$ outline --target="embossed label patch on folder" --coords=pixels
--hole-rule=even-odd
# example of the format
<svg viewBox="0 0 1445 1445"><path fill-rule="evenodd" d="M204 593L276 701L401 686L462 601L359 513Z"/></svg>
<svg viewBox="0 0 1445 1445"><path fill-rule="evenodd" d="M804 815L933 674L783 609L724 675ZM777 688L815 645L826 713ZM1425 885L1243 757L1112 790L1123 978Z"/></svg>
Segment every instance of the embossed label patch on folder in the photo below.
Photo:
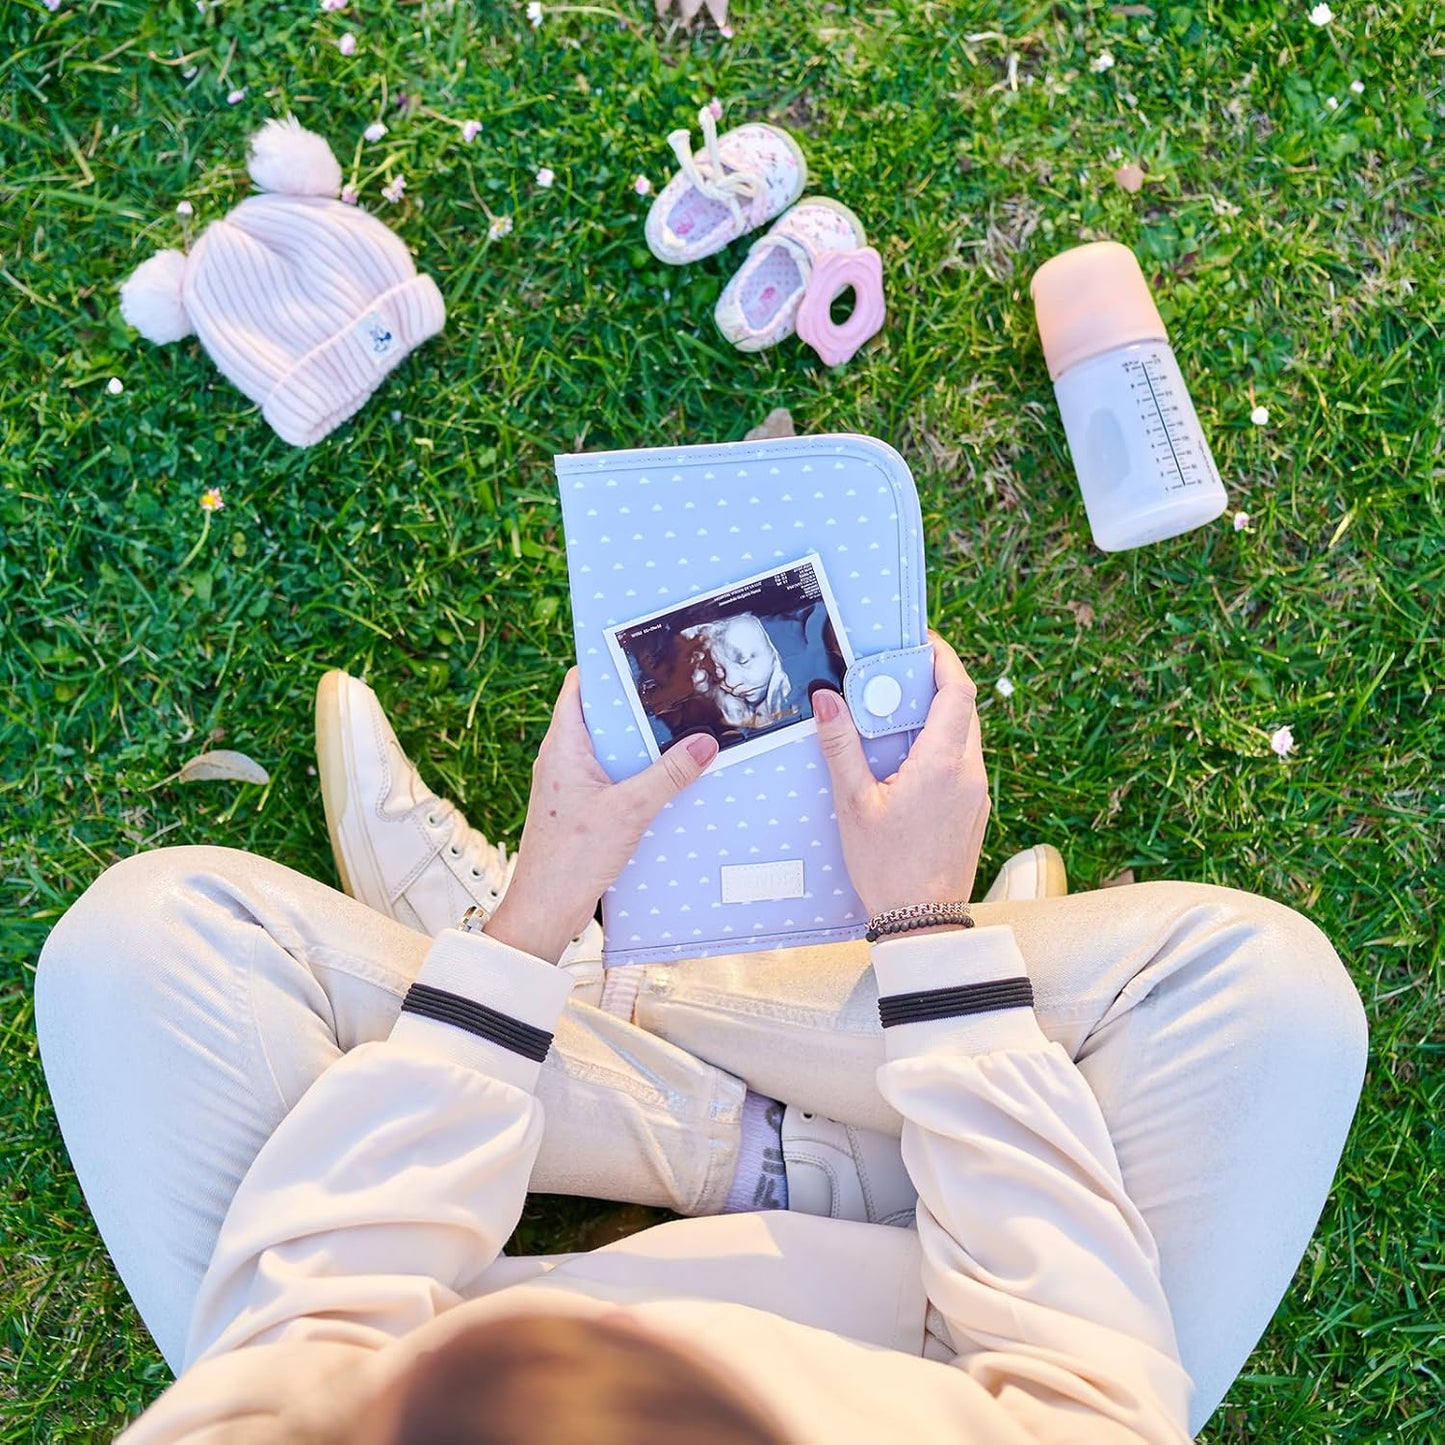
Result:
<svg viewBox="0 0 1445 1445"><path fill-rule="evenodd" d="M727 903L744 903L805 897L803 861L799 860L781 860L768 863L721 866L720 870L722 902Z"/></svg>

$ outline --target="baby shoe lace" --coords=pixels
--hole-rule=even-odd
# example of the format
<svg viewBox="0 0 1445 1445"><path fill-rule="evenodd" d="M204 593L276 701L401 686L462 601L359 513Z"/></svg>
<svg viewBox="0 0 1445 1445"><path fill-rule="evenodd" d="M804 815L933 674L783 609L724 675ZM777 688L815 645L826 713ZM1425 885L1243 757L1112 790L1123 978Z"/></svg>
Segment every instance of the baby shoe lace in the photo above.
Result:
<svg viewBox="0 0 1445 1445"><path fill-rule="evenodd" d="M668 142L679 162L682 171L694 188L706 198L727 205L735 221L743 221L741 199L750 200L758 193L760 182L756 176L744 172L727 170L719 153L716 121L710 109L705 107L697 113L707 154L708 171L705 175L694 161L689 130L675 129L668 137Z"/></svg>
<svg viewBox="0 0 1445 1445"><path fill-rule="evenodd" d="M488 911L495 907L510 882L517 863L517 854L509 854L504 844L489 842L478 830L471 826L453 803L437 798L429 807L426 820L429 827L439 830L449 827L450 833L446 847L449 857L465 860L473 879L484 884L491 895Z"/></svg>

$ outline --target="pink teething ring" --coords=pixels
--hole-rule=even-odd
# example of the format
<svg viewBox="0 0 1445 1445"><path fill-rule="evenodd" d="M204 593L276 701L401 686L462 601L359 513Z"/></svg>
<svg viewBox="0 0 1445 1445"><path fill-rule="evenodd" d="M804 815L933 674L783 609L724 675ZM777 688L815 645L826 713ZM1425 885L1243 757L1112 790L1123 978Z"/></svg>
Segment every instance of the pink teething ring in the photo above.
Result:
<svg viewBox="0 0 1445 1445"><path fill-rule="evenodd" d="M851 251L830 252L816 265L796 317L796 333L830 366L844 364L882 328L886 313L883 290L881 257L873 247L865 247ZM850 317L840 325L833 322L830 309L833 303L849 286L854 290L856 301Z"/></svg>

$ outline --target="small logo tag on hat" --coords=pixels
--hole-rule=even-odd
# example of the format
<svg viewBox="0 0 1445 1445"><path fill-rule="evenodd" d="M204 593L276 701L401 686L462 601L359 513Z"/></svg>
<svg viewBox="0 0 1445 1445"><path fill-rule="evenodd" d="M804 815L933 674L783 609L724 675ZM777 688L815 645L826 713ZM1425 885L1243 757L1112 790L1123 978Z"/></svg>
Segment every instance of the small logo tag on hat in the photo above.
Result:
<svg viewBox="0 0 1445 1445"><path fill-rule="evenodd" d="M396 342L395 334L381 312L373 312L358 322L358 332L363 343L374 362L380 365L394 349Z"/></svg>

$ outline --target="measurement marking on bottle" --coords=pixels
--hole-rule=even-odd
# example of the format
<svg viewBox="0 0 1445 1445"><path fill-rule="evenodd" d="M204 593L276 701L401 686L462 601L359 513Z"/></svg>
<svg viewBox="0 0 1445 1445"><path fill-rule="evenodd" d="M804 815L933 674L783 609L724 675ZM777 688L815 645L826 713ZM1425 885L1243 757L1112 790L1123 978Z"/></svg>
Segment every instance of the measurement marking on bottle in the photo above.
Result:
<svg viewBox="0 0 1445 1445"><path fill-rule="evenodd" d="M1151 436L1154 428L1150 425L1139 383L1131 382L1130 387L1140 404L1140 420L1145 424L1145 437L1150 437L1150 447L1160 465L1164 464L1164 452L1166 448L1178 480L1176 485L1167 486L1166 490L1184 488L1197 483L1202 477L1190 477L1176 447L1173 431L1165 415L1167 401L1176 418L1182 409L1173 400L1173 391L1165 376L1153 374L1159 369L1158 359L1152 357L1125 362L1125 372L1137 372L1142 378L1142 390L1148 392L1148 405L1152 409L1165 445L1161 448ZM1189 469L1195 472L1199 470L1196 464Z"/></svg>

